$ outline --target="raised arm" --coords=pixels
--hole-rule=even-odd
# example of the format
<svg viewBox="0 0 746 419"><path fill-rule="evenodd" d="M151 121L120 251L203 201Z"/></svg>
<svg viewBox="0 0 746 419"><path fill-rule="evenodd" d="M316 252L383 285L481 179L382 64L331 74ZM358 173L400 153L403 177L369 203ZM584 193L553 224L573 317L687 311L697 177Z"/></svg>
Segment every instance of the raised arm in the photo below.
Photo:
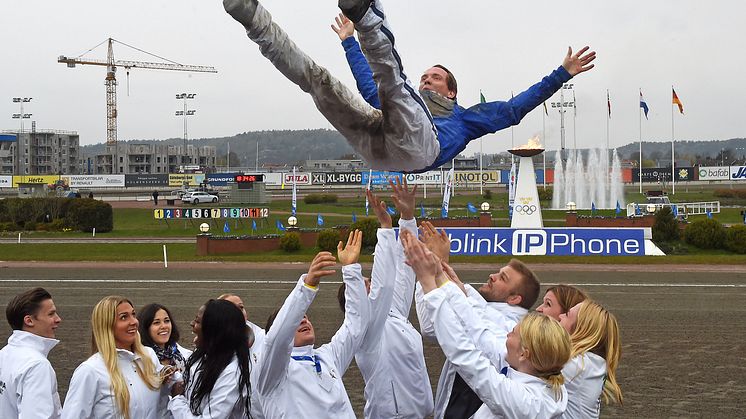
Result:
<svg viewBox="0 0 746 419"><path fill-rule="evenodd" d="M330 252L319 252L312 262L307 274L302 275L295 287L286 299L274 320L272 326L265 337L262 359L259 364L259 377L257 381L257 389L260 394L267 394L276 388L286 376L294 341L295 333L308 308L316 295L320 278L324 276L333 274L335 271L328 269L336 265L336 259Z"/></svg>
<svg viewBox="0 0 746 419"><path fill-rule="evenodd" d="M358 90L363 97L365 101L375 108L380 109L380 102L377 87L373 77L373 73L354 36L354 24L346 17L340 13L338 17L335 17L336 26L332 23L331 28L339 37L342 42L346 58L356 82Z"/></svg>
<svg viewBox="0 0 746 419"><path fill-rule="evenodd" d="M400 239L394 251L394 263L396 267L396 280L392 308L397 313L404 318L408 318L411 307L414 294L415 284L415 275L412 269L405 264L404 250ZM414 216L415 204L415 200L417 189L417 185L411 188L407 184L406 180L402 181L396 178L396 182L390 181L393 193L392 198L396 207L399 211L401 215L399 221L400 231L404 230L408 230L413 236L417 237L417 222Z"/></svg>
<svg viewBox="0 0 746 419"><path fill-rule="evenodd" d="M333 361L340 373L344 374L362 343L370 320L370 304L366 301L367 295L360 265L357 263L362 245L362 231L356 230L350 233L346 246L341 241L338 246L338 254L340 261L343 265L342 272L345 285L345 315L343 323L329 343L318 349L321 351L330 351L333 357Z"/></svg>

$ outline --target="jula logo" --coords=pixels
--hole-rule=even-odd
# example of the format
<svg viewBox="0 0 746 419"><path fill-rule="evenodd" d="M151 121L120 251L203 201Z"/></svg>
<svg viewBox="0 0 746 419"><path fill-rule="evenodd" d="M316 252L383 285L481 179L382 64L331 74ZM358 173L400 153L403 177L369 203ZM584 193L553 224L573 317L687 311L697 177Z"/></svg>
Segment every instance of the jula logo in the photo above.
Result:
<svg viewBox="0 0 746 419"><path fill-rule="evenodd" d="M739 166L737 173L733 174L732 175L732 179L738 179L742 178L746 179L746 166L741 166L740 168Z"/></svg>

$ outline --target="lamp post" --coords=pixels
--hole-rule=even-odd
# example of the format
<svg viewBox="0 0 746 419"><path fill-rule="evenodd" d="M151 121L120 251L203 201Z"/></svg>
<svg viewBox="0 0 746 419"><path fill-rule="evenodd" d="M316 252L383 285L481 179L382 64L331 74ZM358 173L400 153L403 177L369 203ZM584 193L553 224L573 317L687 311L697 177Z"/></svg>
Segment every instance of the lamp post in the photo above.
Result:
<svg viewBox="0 0 746 419"><path fill-rule="evenodd" d="M187 99L195 99L196 95L195 93L182 93L180 94L176 94L175 96L177 100L183 100L183 110L178 110L175 112L175 116L183 116L183 124L184 128L183 141L183 148L182 165L186 165L187 155L188 157L187 148L188 133L187 130L187 116L193 116L196 112L196 110L189 110L187 107Z"/></svg>
<svg viewBox="0 0 746 419"><path fill-rule="evenodd" d="M14 114L12 116L13 119L20 119L20 127L19 136L24 131L23 123L23 119L30 119L32 115L31 113L24 113L24 104L29 102L33 99L30 97L13 97L12 100L15 103L19 103L20 109L20 113Z"/></svg>
<svg viewBox="0 0 746 419"><path fill-rule="evenodd" d="M560 102L551 102L551 108L557 108L560 114L560 120L561 124L560 128L561 140L561 153L564 154L565 150L565 133L564 118L565 108L574 108L574 102L564 102L564 90L573 90L574 84L569 83L565 83L560 90ZM566 159L566 155L562 157Z"/></svg>
<svg viewBox="0 0 746 419"><path fill-rule="evenodd" d="M297 224L298 222L297 218L295 216L291 216L287 219L288 227L289 225L288 230L289 230L293 231L298 230Z"/></svg>

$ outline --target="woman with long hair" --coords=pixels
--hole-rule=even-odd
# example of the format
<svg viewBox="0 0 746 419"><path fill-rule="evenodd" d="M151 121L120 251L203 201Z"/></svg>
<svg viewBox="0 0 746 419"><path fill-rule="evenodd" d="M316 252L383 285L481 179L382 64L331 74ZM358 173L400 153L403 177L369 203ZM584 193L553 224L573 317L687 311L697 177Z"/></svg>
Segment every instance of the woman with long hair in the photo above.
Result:
<svg viewBox="0 0 746 419"><path fill-rule="evenodd" d="M564 417L573 418L599 418L602 396L606 404L613 403L623 404L622 391L616 380L616 372L621 356L621 343L618 324L615 316L602 306L594 301L586 300L571 308L567 314L560 315L560 324L571 334L572 350L572 357L562 370L565 380L568 393L568 406Z"/></svg>
<svg viewBox="0 0 746 419"><path fill-rule="evenodd" d="M250 398L251 392L249 350L247 343L248 334L243 313L230 301L210 299L205 305L199 317L199 328L195 328L197 345L193 354L187 361L184 382L174 384L171 393L173 397L167 407L175 419L188 418L249 418L251 403Z"/></svg>
<svg viewBox="0 0 746 419"><path fill-rule="evenodd" d="M171 366L183 373L186 362L192 352L179 344L180 335L178 327L169 309L161 304L156 303L152 303L143 307L138 314L139 330L141 341L143 345L154 350L161 364L165 366Z"/></svg>
<svg viewBox="0 0 746 419"><path fill-rule="evenodd" d="M570 285L560 284L555 286L549 287L546 291L541 304L536 309L536 311L553 318L559 321L560 314L565 314L574 306L588 298L585 292L580 289Z"/></svg>
<svg viewBox="0 0 746 419"><path fill-rule="evenodd" d="M158 372L160 365L155 353L152 349L143 346L138 331L138 322L133 305L130 300L119 296L108 296L99 301L94 307L91 320L92 332L92 356L85 361L74 371L66 397L62 415L64 419L96 418L113 417L129 419L153 419L162 417L163 412L158 409L161 398L168 395L162 391L162 380Z"/></svg>
<svg viewBox="0 0 746 419"><path fill-rule="evenodd" d="M463 292L442 272L446 265L412 234L404 230L401 236L407 258L407 262L414 270L423 290L425 307L433 323L436 338L448 360L453 364L458 373L483 403L473 414L473 418L513 417L528 418L551 418L561 416L566 409L567 393L563 384L562 368L570 358L571 350L569 335L558 322L551 318L538 313L528 313L507 336L506 351L495 363L477 347L475 338L479 325Z"/></svg>

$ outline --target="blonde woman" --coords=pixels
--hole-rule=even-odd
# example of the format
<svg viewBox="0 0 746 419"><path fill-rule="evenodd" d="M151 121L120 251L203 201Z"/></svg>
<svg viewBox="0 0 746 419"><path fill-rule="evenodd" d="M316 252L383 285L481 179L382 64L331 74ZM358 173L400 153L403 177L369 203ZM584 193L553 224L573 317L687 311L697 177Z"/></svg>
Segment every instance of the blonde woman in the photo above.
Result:
<svg viewBox="0 0 746 419"><path fill-rule="evenodd" d="M161 390L161 379L157 371L161 366L155 353L152 349L143 346L138 331L138 321L132 303L124 297L116 296L108 296L99 301L93 309L91 323L93 333L92 342L93 355L81 364L73 373L63 409L62 419L100 418L155 419L164 416L158 405L162 397L167 397L167 389Z"/></svg>
<svg viewBox="0 0 746 419"><path fill-rule="evenodd" d="M570 285L562 284L558 284L547 289L542 300L542 304L537 307L536 311L553 318L559 321L560 314L565 314L574 306L588 298L585 292L580 289Z"/></svg>
<svg viewBox="0 0 746 419"><path fill-rule="evenodd" d="M618 325L615 316L599 304L589 299L572 307L568 313L560 315L560 323L571 334L572 350L572 358L562 370L565 380L568 393L568 406L564 418L599 418L602 396L606 404L613 402L621 404L623 400L622 392L616 380L616 372L621 356L621 344Z"/></svg>
<svg viewBox="0 0 746 419"><path fill-rule="evenodd" d="M453 363L458 373L483 402L472 418L501 418L506 417L529 418L550 418L559 417L564 413L567 403L567 393L563 384L562 367L570 360L571 349L569 335L558 322L551 318L537 313L530 313L507 335L506 352L497 361L499 365L495 365L476 345L479 325L474 315L469 313L469 305L463 292L443 274L440 260L412 235L404 231L402 237L408 264L413 268L425 294L424 299L425 307L433 321L436 338L448 360Z"/></svg>

